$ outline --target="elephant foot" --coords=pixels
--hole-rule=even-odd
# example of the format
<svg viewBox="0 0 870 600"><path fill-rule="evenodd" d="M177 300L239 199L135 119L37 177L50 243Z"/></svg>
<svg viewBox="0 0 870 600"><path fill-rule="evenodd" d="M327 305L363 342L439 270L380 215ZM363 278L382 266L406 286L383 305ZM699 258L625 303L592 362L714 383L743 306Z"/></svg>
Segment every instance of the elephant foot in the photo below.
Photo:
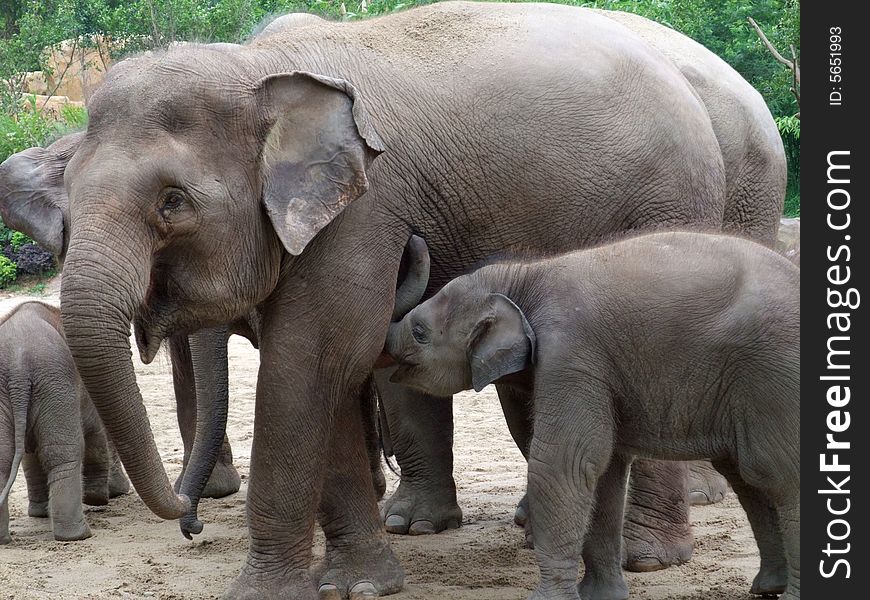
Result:
<svg viewBox="0 0 870 600"><path fill-rule="evenodd" d="M318 600L319 596L311 580L308 570L296 570L278 575L272 574L267 575L246 565L222 598L226 600L270 600L274 598L291 598L295 600Z"/></svg>
<svg viewBox="0 0 870 600"><path fill-rule="evenodd" d="M48 502L36 502L30 501L28 505L28 516L32 517L41 518L45 518L49 517L48 506Z"/></svg>
<svg viewBox="0 0 870 600"><path fill-rule="evenodd" d="M785 592L787 586L788 576L788 570L786 565L774 567L768 567L763 564L753 581L750 592L751 594L766 597L776 597Z"/></svg>
<svg viewBox="0 0 870 600"><path fill-rule="evenodd" d="M573 587L570 586L565 589L558 590L538 588L533 593L529 595L528 600L586 600L586 597L581 597Z"/></svg>
<svg viewBox="0 0 870 600"><path fill-rule="evenodd" d="M529 505L528 494L525 494L516 507L514 518L514 523L519 527L525 527L528 521L529 511Z"/></svg>
<svg viewBox="0 0 870 600"><path fill-rule="evenodd" d="M515 511L514 522L517 526L524 529L524 542L523 547L529 549L534 549L534 546L531 523L529 519L529 510L528 493L519 502Z"/></svg>
<svg viewBox="0 0 870 600"><path fill-rule="evenodd" d="M241 484L241 479L239 474L235 467L231 464L224 463L219 461L215 465L210 477L202 493L201 497L208 498L221 498L239 491Z"/></svg>
<svg viewBox="0 0 870 600"><path fill-rule="evenodd" d="M402 589L404 582L404 571L386 541L382 539L344 547L328 547L326 558L312 570L312 578L319 582L320 600L361 600L365 598L375 598L395 593Z"/></svg>
<svg viewBox="0 0 870 600"><path fill-rule="evenodd" d="M55 541L76 541L86 539L93 536L87 522L83 519L79 521L71 524L53 524L53 533Z"/></svg>
<svg viewBox="0 0 870 600"><path fill-rule="evenodd" d="M381 512L387 532L396 534L425 535L438 533L447 529L454 529L460 527L462 520L462 511L457 503L455 484L451 476L448 482L438 485L429 484L424 488L419 488L403 479L391 498L386 501Z"/></svg>
<svg viewBox="0 0 870 600"><path fill-rule="evenodd" d="M727 489L727 480L707 461L691 461L689 465L689 503L694 506L699 506L717 503L724 499Z"/></svg>
<svg viewBox="0 0 870 600"><path fill-rule="evenodd" d="M10 543L11 543L11 539L12 539L8 532L4 533L0 533L0 545L6 545Z"/></svg>
<svg viewBox="0 0 870 600"><path fill-rule="evenodd" d="M110 499L127 494L131 491L131 486L129 480L119 465L116 467L114 465L110 471L108 483L108 495Z"/></svg>
<svg viewBox="0 0 870 600"><path fill-rule="evenodd" d="M578 591L582 600L628 600L629 594L627 585L621 576L618 580L606 581L601 581L589 576L584 576L583 580L578 584Z"/></svg>
<svg viewBox="0 0 870 600"><path fill-rule="evenodd" d="M655 530L631 521L626 520L623 531L624 553L624 569L633 572L647 572L660 570L685 563L691 559L693 548L693 538L690 527L686 525L680 527L676 525L671 530Z"/></svg>
<svg viewBox="0 0 870 600"><path fill-rule="evenodd" d="M108 487L104 485L102 488L98 488L84 489L82 502L89 506L103 506L107 505L109 500Z"/></svg>

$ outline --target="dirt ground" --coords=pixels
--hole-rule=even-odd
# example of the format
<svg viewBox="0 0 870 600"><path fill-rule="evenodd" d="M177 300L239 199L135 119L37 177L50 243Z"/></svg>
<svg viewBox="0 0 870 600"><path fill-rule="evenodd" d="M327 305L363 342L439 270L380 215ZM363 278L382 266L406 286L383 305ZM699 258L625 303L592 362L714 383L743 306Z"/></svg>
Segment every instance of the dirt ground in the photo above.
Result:
<svg viewBox="0 0 870 600"><path fill-rule="evenodd" d="M252 425L258 354L244 339L233 337L230 344L231 401L228 432L243 481L241 492L221 500L203 500L199 508L205 531L192 542L183 539L177 524L154 517L134 493L115 500L107 507L90 507L86 512L94 537L80 542L54 542L47 519L26 517L26 487L22 471L13 488L10 501L12 544L0 547L0 599L142 598L175 599L220 597L240 569L247 547L244 506L252 438ZM455 401L455 476L464 517L462 528L434 536L411 537L391 536L392 544L406 571L406 587L395 600L524 600L538 579L532 551L522 548L523 533L512 524L513 510L524 489L525 463L510 437L492 387L479 394L465 393ZM759 561L748 523L732 492L725 501L715 506L692 509L696 552L690 564L654 573L626 575L632 598L647 600L749 600L749 586ZM175 418L169 360L164 354L151 365L136 364L139 381L164 464L173 481L181 469L182 446ZM0 316L23 298L0 298ZM57 285L49 286L46 300L56 302ZM397 477L387 471L390 492L398 485ZM315 554L323 552L323 535L317 535Z"/></svg>

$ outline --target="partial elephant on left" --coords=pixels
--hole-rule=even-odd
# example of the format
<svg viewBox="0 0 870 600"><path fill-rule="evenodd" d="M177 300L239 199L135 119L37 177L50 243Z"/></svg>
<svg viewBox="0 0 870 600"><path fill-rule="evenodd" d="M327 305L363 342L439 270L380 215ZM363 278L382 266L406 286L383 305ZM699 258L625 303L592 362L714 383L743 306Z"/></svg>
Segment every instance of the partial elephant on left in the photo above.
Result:
<svg viewBox="0 0 870 600"><path fill-rule="evenodd" d="M91 505L106 505L109 499L128 492L129 483L109 442L101 421L80 379L63 334L59 309L39 302L25 302L0 321L0 484L0 544L10 543L8 499L19 468L23 464L27 483L29 503L28 515L34 517L51 517L54 539L61 541L82 540L92 535L82 509L82 502Z"/></svg>
<svg viewBox="0 0 870 600"><path fill-rule="evenodd" d="M55 254L62 269L69 233L68 226L69 203L64 186L64 170L84 136L84 132L76 132L62 137L47 147L34 147L13 155L0 165L0 216L9 227L24 232L47 250ZM213 365L203 365L198 379L190 355L188 338L196 338L199 334L174 336L169 342L179 426L184 446L184 467L176 482L176 488L180 489L193 448L196 429L197 401L197 380L216 397L207 401L218 410L227 403L228 393L227 383L213 383L214 373L220 373L220 368ZM209 477L197 496L219 498L236 492L240 489L241 477L232 462L232 450L224 433L225 427L221 427L222 442ZM254 316L231 325L230 332L242 335L256 345L258 323ZM226 350L226 338L216 341ZM205 338L215 341L214 336L205 331Z"/></svg>

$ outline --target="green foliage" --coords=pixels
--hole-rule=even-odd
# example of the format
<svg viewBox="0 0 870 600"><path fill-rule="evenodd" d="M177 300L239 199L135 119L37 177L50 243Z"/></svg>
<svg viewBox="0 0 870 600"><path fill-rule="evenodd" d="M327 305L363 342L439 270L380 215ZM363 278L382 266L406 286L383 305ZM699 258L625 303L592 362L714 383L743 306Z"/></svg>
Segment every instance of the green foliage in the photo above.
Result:
<svg viewBox="0 0 870 600"><path fill-rule="evenodd" d="M29 104L28 109L9 114L5 112L0 113L0 163L12 154L16 153L31 147L43 145L52 139L73 129L77 129L85 125L87 121L87 115L85 109L72 105L66 105L61 110L62 119L57 121L43 113L40 105L32 95L23 100Z"/></svg>
<svg viewBox="0 0 870 600"><path fill-rule="evenodd" d="M17 274L17 268L14 262L13 262L1 254L0 255L0 290L15 281Z"/></svg>
<svg viewBox="0 0 870 600"><path fill-rule="evenodd" d="M65 127L76 130L85 128L87 124L88 118L87 112L85 108L72 104L67 104L61 107L61 114Z"/></svg>
<svg viewBox="0 0 870 600"><path fill-rule="evenodd" d="M10 244L13 250L13 251L17 252L24 244L34 243L32 239L31 239L22 232L14 231L10 238Z"/></svg>
<svg viewBox="0 0 870 600"><path fill-rule="evenodd" d="M38 109L36 99L32 97L28 100L31 110L8 113L6 112L0 113L0 162L12 154L33 146L41 145L55 130L55 124L49 119L45 118Z"/></svg>
<svg viewBox="0 0 870 600"><path fill-rule="evenodd" d="M4 248L11 242L11 239L15 232L7 227L0 218L0 252Z"/></svg>
<svg viewBox="0 0 870 600"><path fill-rule="evenodd" d="M788 181L784 212L788 216L800 216L800 120L794 116L776 117L777 125L783 140L788 166Z"/></svg>

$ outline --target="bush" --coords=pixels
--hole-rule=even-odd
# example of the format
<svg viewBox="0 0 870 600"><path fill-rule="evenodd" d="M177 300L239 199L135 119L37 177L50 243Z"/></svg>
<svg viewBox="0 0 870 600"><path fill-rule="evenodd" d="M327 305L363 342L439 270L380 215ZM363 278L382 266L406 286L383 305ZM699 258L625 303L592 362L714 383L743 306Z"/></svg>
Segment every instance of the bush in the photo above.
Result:
<svg viewBox="0 0 870 600"><path fill-rule="evenodd" d="M34 243L31 239L21 232L16 231L12 233L10 240L10 245L13 251L16 252L24 245L28 243Z"/></svg>
<svg viewBox="0 0 870 600"><path fill-rule="evenodd" d="M0 113L0 162L15 153L34 146L40 146L54 134L58 131L58 124L47 117L38 109L35 98L31 97L29 101L31 103L30 110L21 111L16 114Z"/></svg>
<svg viewBox="0 0 870 600"><path fill-rule="evenodd" d="M0 254L0 290L13 282L14 282L17 276L17 269L16 264L4 256Z"/></svg>
<svg viewBox="0 0 870 600"><path fill-rule="evenodd" d="M12 261L17 266L17 275L41 275L53 272L56 266L53 254L41 248L31 241L28 243L24 244L17 248L12 244L7 245L2 255L8 260Z"/></svg>

